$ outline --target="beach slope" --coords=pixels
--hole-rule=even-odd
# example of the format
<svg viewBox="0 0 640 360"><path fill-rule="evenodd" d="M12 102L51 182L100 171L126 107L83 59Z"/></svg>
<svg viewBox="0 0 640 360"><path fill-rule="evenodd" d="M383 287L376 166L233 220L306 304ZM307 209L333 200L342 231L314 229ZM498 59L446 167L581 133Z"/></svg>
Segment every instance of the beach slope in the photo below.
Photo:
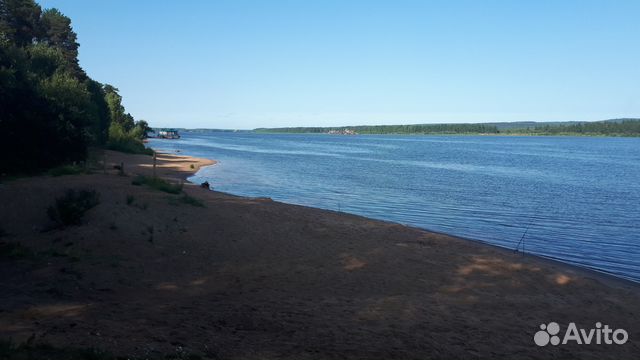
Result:
<svg viewBox="0 0 640 360"><path fill-rule="evenodd" d="M583 269L466 240L348 214L224 194L186 183L181 194L166 193L148 186L131 184L137 174L153 175L153 158L107 151L107 167L94 169L93 174L26 178L0 184L0 275L0 339L18 344L49 344L58 348L99 348L119 356L159 358L189 354L211 359L316 359L539 358L556 359L579 358L630 358L640 353L640 292L637 285ZM558 322L564 330L571 321L581 328L592 329L597 322L628 331L629 339L625 345L565 345L538 347L532 339L542 323ZM47 215L47 208L68 189L97 190L101 202L86 213L79 226L55 227ZM161 153L157 161L156 174L177 183L211 161ZM113 166L124 164L124 175Z"/></svg>

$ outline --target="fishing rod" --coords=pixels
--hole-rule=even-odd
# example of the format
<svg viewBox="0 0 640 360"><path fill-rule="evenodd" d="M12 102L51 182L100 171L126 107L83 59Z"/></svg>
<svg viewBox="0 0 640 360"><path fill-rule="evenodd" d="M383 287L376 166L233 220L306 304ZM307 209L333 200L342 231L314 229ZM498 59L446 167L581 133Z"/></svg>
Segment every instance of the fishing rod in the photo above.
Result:
<svg viewBox="0 0 640 360"><path fill-rule="evenodd" d="M514 249L514 252L518 252L519 247L520 249L520 244L522 244L522 253L524 256L525 252L525 242L524 240L530 228L533 224L535 220L535 216L536 216L541 205L537 205L535 209L532 216L531 216L530 220L525 229L519 241Z"/></svg>

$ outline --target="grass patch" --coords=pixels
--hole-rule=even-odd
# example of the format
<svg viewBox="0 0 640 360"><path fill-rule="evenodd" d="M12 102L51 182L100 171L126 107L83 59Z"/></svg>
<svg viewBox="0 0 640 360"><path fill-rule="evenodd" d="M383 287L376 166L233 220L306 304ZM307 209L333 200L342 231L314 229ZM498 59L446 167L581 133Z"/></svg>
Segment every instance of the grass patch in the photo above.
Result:
<svg viewBox="0 0 640 360"><path fill-rule="evenodd" d="M50 219L62 226L75 225L80 224L83 217L86 212L99 204L99 194L94 190L83 190L77 191L73 189L68 189L63 196L56 199L54 204L47 209L47 213Z"/></svg>
<svg viewBox="0 0 640 360"><path fill-rule="evenodd" d="M80 256L74 253L70 247L65 246L66 250L62 252L54 248L50 248L42 251L36 251L17 242L0 242L0 259L21 260L44 261L49 261L53 258L65 258L72 262L77 262L81 260ZM4 358L0 357L0 360Z"/></svg>
<svg viewBox="0 0 640 360"><path fill-rule="evenodd" d="M140 175L132 180L132 185L145 185L157 190L158 190L172 194L178 194L182 192L183 184L181 183L175 184L163 179L157 177L153 177Z"/></svg>
<svg viewBox="0 0 640 360"><path fill-rule="evenodd" d="M205 207L204 202L187 194L183 194L179 199L179 201L185 204L186 204L198 207Z"/></svg>
<svg viewBox="0 0 640 360"><path fill-rule="evenodd" d="M0 360L122 360L126 359L133 360L138 360L149 359L149 357L117 357L108 352L93 348L54 347L48 344L32 344L29 340L25 343L18 345L12 342L2 340L0 343ZM163 360L173 359L178 360L203 360L202 356L198 354L189 352L179 349L175 353L156 356L154 359Z"/></svg>
<svg viewBox="0 0 640 360"><path fill-rule="evenodd" d="M90 172L85 166L75 165L65 165L53 168L48 171L48 175L55 177L66 175L89 174Z"/></svg>
<svg viewBox="0 0 640 360"><path fill-rule="evenodd" d="M56 360L111 360L117 358L110 354L93 348L82 349L66 348L56 348L52 346L43 344L35 345L27 344L17 345L3 340L0 344L0 359L33 360L39 359Z"/></svg>
<svg viewBox="0 0 640 360"><path fill-rule="evenodd" d="M19 243L15 242L10 242L8 243L0 243L0 258L16 259L20 259L29 258L34 256L34 252L30 249Z"/></svg>
<svg viewBox="0 0 640 360"><path fill-rule="evenodd" d="M187 194L183 194L183 195L177 198L170 198L168 202L172 205L176 205L185 204L198 207L206 207L203 201L202 201Z"/></svg>

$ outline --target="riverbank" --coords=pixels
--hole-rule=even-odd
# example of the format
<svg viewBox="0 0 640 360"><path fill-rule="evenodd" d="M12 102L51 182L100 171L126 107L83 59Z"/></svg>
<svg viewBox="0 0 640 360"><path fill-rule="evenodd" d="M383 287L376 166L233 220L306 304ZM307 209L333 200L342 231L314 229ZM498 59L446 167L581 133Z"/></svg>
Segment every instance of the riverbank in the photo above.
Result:
<svg viewBox="0 0 640 360"><path fill-rule="evenodd" d="M99 348L121 356L161 358L166 356L192 354L211 359L244 358L354 358L628 358L640 351L639 338L640 290L637 284L567 265L458 238L358 216L258 199L244 198L207 190L186 182L180 195L131 184L137 174L152 175L152 157L107 152L107 174L98 168L90 175L26 178L0 185L0 201L5 204L0 211L3 250L1 254L0 339L16 343L49 344L59 348ZM584 345L536 346L532 339L541 324L556 321L565 329L570 321L588 330L597 322L628 331L629 341L624 345ZM52 229L46 208L67 189L94 189L100 193L100 203L86 213L81 225ZM164 154L159 156L155 174L176 183L213 161ZM124 177L113 166L124 163Z"/></svg>

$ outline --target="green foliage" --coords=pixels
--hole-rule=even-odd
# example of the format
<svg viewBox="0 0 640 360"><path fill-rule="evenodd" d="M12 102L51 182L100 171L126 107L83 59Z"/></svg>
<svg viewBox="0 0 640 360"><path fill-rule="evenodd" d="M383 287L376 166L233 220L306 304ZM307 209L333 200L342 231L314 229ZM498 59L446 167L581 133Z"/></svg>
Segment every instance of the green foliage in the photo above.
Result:
<svg viewBox="0 0 640 360"><path fill-rule="evenodd" d="M177 194L181 193L183 187L182 183L175 184L161 178L149 176L140 175L132 180L132 185L145 185L157 190L173 194Z"/></svg>
<svg viewBox="0 0 640 360"><path fill-rule="evenodd" d="M29 66L30 70L39 78L46 78L53 75L56 71L65 66L65 59L63 53L59 48L51 47L44 43L37 43L26 48L30 63Z"/></svg>
<svg viewBox="0 0 640 360"><path fill-rule="evenodd" d="M566 135L599 136L640 136L640 119L618 119L620 120L577 123L565 125L547 125L530 127L523 129L510 129L503 132L506 134L541 135Z"/></svg>
<svg viewBox="0 0 640 360"><path fill-rule="evenodd" d="M140 121L137 121L134 130L135 128L135 134L138 138L143 139L149 138L148 137L149 133L155 132L154 131L145 120L139 120Z"/></svg>
<svg viewBox="0 0 640 360"><path fill-rule="evenodd" d="M126 131L120 123L112 122L109 128L109 133L107 147L112 150L135 154L142 154L153 155L153 150L145 147L135 130L135 128L130 131Z"/></svg>
<svg viewBox="0 0 640 360"><path fill-rule="evenodd" d="M66 61L65 65L66 69L80 79L84 79L85 75L83 70L79 66L77 57L79 45L77 42L77 36L71 26L71 20L65 16L58 10L54 8L45 10L42 14L40 21L43 27L42 40L49 45L60 49L62 52Z"/></svg>
<svg viewBox="0 0 640 360"><path fill-rule="evenodd" d="M78 165L65 165L56 167L49 170L48 173L51 176L57 177L58 176L69 175L86 174L90 172L85 167Z"/></svg>
<svg viewBox="0 0 640 360"><path fill-rule="evenodd" d="M197 207L205 207L205 205L203 201L187 194L183 194L183 195L177 198L171 198L169 201L171 205L174 205L185 204Z"/></svg>
<svg viewBox="0 0 640 360"><path fill-rule="evenodd" d="M40 81L39 88L41 94L53 105L57 108L60 117L66 117L69 121L64 125L76 127L81 129L85 124L86 111L88 107L90 99L90 95L85 85L69 73L62 71L55 71L53 75Z"/></svg>
<svg viewBox="0 0 640 360"><path fill-rule="evenodd" d="M362 126L342 127L302 127L280 128L260 128L255 130L256 132L271 133L327 133L330 131L339 131L352 130L359 134L479 134L497 134L498 130L495 126L482 124L417 124L413 125L380 125L370 126L366 125Z"/></svg>
<svg viewBox="0 0 640 360"><path fill-rule="evenodd" d="M90 97L90 104L87 110L88 119L87 124L91 138L91 143L97 145L102 145L106 144L108 137L108 131L111 121L108 105L105 98L106 94L102 84L92 79L88 79L84 81Z"/></svg>
<svg viewBox="0 0 640 360"><path fill-rule="evenodd" d="M52 345L39 343L34 344L29 341L25 343L18 345L9 341L0 340L0 360L88 360L121 360L126 358L113 355L108 352L94 348L53 347ZM195 353L187 352L181 348L172 353L154 356L153 359L163 360L200 360L204 358L200 355ZM127 356L126 359L133 360L138 360L149 359L148 356L139 357L135 356ZM119 265L114 261L111 266L116 267Z"/></svg>
<svg viewBox="0 0 640 360"><path fill-rule="evenodd" d="M42 10L34 0L0 0L0 115L0 133L3 137L0 147L0 151L7 160L0 161L0 174L32 174L61 164L85 160L88 145L107 145L112 149L133 153L151 153L141 142L148 130L148 124L142 120L137 123L122 105L122 99L115 87L102 84L89 78L79 65L77 36L71 25L71 20L56 9ZM112 123L119 124L123 132L113 131L117 136L109 142L109 130Z"/></svg>
<svg viewBox="0 0 640 360"><path fill-rule="evenodd" d="M0 33L12 42L20 46L25 46L29 44L42 33L42 27L40 20L42 9L34 0L4 0L0 2Z"/></svg>
<svg viewBox="0 0 640 360"><path fill-rule="evenodd" d="M122 103L122 98L119 94L118 89L110 85L105 85L104 89L105 91L105 98L110 114L111 122L119 124L123 129L127 132L131 131L135 125L133 117L129 114L125 113L125 109Z"/></svg>
<svg viewBox="0 0 640 360"><path fill-rule="evenodd" d="M45 344L33 344L27 343L18 345L5 341L0 341L0 359L33 360L39 359L58 360L113 360L117 358L108 353L94 348L79 349L73 348L58 348Z"/></svg>
<svg viewBox="0 0 640 360"><path fill-rule="evenodd" d="M5 242L0 242L0 258L17 259L21 259L28 258L34 256L34 252L30 249L19 243L15 242L3 243Z"/></svg>
<svg viewBox="0 0 640 360"><path fill-rule="evenodd" d="M47 213L50 218L61 226L76 225L80 224L83 216L89 210L99 204L99 194L94 190L83 190L77 191L73 189L70 189L65 192L64 196L56 199L54 204L48 208Z"/></svg>
<svg viewBox="0 0 640 360"><path fill-rule="evenodd" d="M521 135L569 135L602 136L640 136L640 119L618 119L594 122L579 122L567 124L548 124L536 126L533 122L531 126L524 126L519 123L468 124L438 124L404 125L355 126L349 127L302 127L280 128L263 128L255 129L256 132L265 133L327 133L331 131L338 131L351 130L361 134L490 134Z"/></svg>
<svg viewBox="0 0 640 360"><path fill-rule="evenodd" d="M132 195L126 195L126 204L128 205L132 205L134 203L135 199L136 198Z"/></svg>

